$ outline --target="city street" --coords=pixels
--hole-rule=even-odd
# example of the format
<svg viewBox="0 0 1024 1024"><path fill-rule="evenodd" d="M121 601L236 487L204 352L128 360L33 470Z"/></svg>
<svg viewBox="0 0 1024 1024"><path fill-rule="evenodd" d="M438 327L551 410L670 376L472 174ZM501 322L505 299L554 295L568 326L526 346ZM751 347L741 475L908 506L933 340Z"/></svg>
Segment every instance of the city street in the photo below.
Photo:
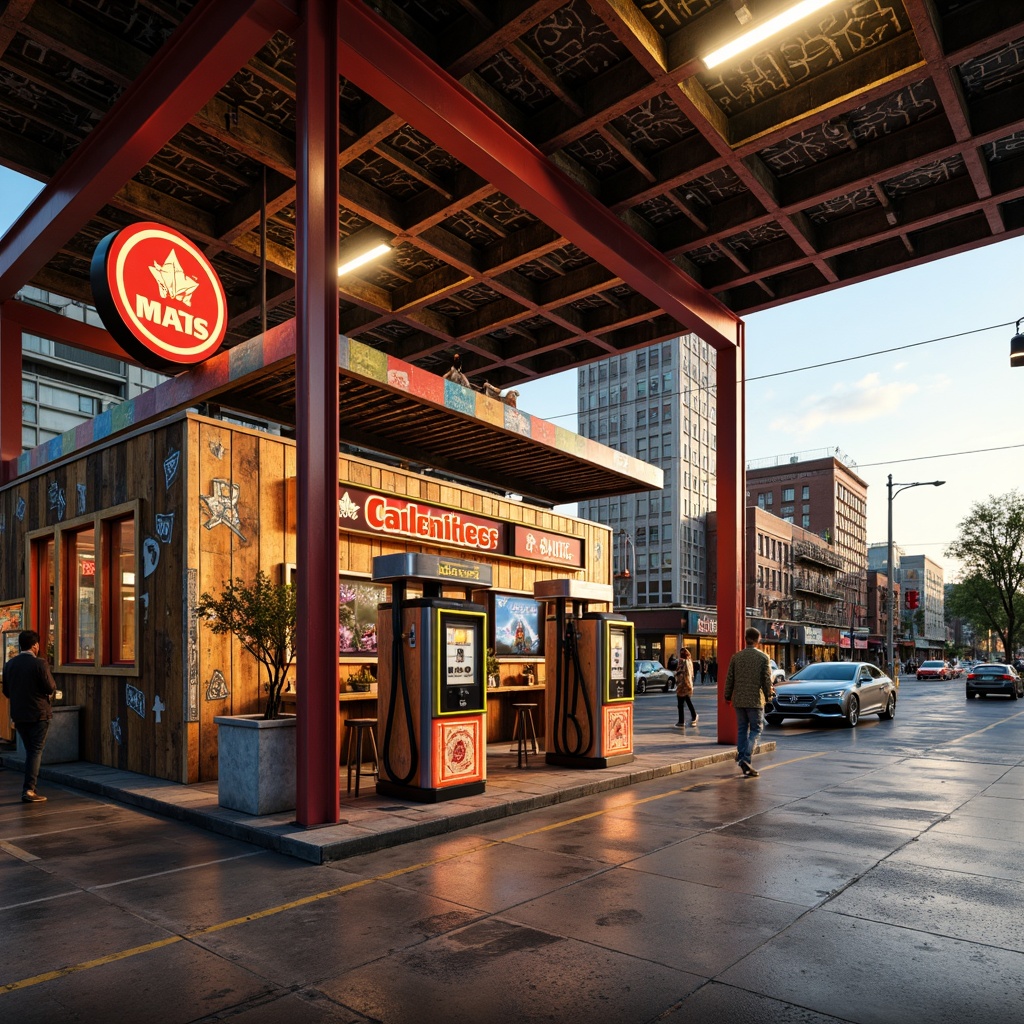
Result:
<svg viewBox="0 0 1024 1024"><path fill-rule="evenodd" d="M1024 703L998 699L965 702L963 682L920 682L904 676L895 721L866 717L856 729L791 721L764 731L778 748L755 759L761 778L743 779L731 760L348 860L317 867L51 783L46 805L23 805L16 771L0 771L0 1011L9 1022L180 1022L230 1019L245 1024L282 1021L487 1022L856 1022L860 1024L1024 1022L1019 983L1024 975L1024 871ZM636 746L675 722L675 695L656 692L636 699ZM704 740L715 735L715 693L699 685L694 696Z"/></svg>

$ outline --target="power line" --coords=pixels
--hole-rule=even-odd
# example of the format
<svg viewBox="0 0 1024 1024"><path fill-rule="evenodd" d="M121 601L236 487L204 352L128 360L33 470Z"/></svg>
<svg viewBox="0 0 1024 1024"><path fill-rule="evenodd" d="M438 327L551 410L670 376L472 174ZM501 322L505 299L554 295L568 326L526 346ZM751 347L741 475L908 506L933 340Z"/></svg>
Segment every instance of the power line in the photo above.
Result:
<svg viewBox="0 0 1024 1024"><path fill-rule="evenodd" d="M907 462L913 462L980 454L1000 451L1011 450L1024 447L1024 443L971 450L897 459L888 459L874 463L859 463L856 468L859 469L890 465Z"/></svg>
<svg viewBox="0 0 1024 1024"><path fill-rule="evenodd" d="M856 355L762 375L745 378L746 382L757 381L799 372L841 364L858 360L907 350L947 340L951 340L1010 326L1014 322L1009 322L921 341Z"/></svg>
<svg viewBox="0 0 1024 1024"><path fill-rule="evenodd" d="M915 342L808 365L795 367L771 373L745 377L745 383L749 383L870 358L903 351L1011 326L1014 322L1012 321ZM615 407L621 409L643 402L657 401L663 398L681 397L704 391L712 394L716 389L716 384L701 385L674 392L663 392L658 396L644 396L617 403ZM543 418L550 421L575 416L583 417L593 412L600 414L601 408L595 410L586 410L550 415ZM912 459L895 461L917 461ZM944 456L931 456L935 458Z"/></svg>

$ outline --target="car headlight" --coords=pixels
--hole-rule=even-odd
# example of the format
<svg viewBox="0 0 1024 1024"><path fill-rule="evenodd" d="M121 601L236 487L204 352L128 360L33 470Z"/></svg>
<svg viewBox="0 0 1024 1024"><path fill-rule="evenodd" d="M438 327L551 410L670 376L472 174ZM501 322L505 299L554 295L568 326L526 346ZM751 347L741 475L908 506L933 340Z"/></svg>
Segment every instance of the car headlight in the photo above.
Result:
<svg viewBox="0 0 1024 1024"><path fill-rule="evenodd" d="M841 699L844 695L844 691L840 690L832 691L819 694L817 699Z"/></svg>

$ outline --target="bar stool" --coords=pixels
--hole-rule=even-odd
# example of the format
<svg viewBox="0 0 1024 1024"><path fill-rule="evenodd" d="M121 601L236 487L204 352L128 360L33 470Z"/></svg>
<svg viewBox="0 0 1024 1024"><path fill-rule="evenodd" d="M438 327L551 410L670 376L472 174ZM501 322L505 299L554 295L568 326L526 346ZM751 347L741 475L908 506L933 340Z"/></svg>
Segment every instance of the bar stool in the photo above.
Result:
<svg viewBox="0 0 1024 1024"><path fill-rule="evenodd" d="M513 705L515 712L515 716L512 739L517 745L511 749L515 749L517 753L517 768L528 766L528 757L530 752L537 754L539 750L533 715L533 710L537 707L537 703L517 703Z"/></svg>
<svg viewBox="0 0 1024 1024"><path fill-rule="evenodd" d="M347 768L347 792L352 793L353 765L355 769L355 798L359 796L360 777L365 775L379 778L379 764L374 732L377 725L377 718L354 718L345 720L346 738L344 757ZM362 770L364 745L364 736L368 736L370 743L370 751L372 758L372 770L366 771Z"/></svg>

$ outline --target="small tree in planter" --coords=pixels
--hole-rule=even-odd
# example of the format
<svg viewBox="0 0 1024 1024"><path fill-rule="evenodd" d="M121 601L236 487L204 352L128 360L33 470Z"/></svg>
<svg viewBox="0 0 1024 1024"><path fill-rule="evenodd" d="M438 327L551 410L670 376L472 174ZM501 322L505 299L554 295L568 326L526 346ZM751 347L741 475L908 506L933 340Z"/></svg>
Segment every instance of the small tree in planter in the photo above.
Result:
<svg viewBox="0 0 1024 1024"><path fill-rule="evenodd" d="M268 696L263 718L274 719L280 717L281 696L294 660L296 637L297 602L294 585L288 584L274 584L266 573L260 570L250 585L240 578L228 582L219 597L215 598L207 593L202 594L196 608L197 614L209 618L209 628L216 634L231 633L261 664L266 674L263 687Z"/></svg>

